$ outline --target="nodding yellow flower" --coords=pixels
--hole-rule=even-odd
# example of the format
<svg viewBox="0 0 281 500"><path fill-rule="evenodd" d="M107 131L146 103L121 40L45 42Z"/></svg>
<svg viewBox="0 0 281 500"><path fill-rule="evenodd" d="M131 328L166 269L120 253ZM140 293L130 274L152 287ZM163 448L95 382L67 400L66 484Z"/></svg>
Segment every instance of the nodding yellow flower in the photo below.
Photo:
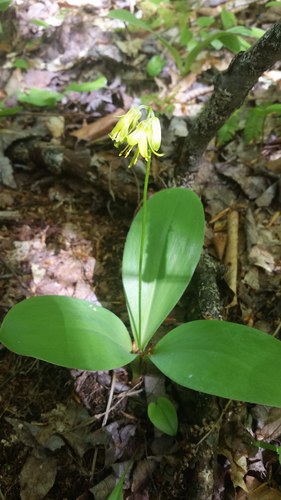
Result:
<svg viewBox="0 0 281 500"><path fill-rule="evenodd" d="M161 128L159 119L154 114L150 107L141 106L140 108L133 108L123 116L121 118L109 135L113 141L115 141L117 147L122 143L127 143L126 147L120 152L119 156L123 155L126 157L130 154L134 147L136 147L133 158L130 163L129 167L133 166L137 161L140 154L147 162L152 153L161 156L163 155L156 152L160 149L161 139ZM147 117L141 121L139 121L141 117L141 108L147 109Z"/></svg>
<svg viewBox="0 0 281 500"><path fill-rule="evenodd" d="M133 107L124 115L122 115L110 134L109 133L109 137L118 144L126 141L127 136L136 126L140 118L142 113L140 108Z"/></svg>
<svg viewBox="0 0 281 500"><path fill-rule="evenodd" d="M161 128L159 119L153 115L150 119L150 132L148 135L148 140L151 151L155 154L159 156L162 156L162 154L156 153L159 149L161 144Z"/></svg>

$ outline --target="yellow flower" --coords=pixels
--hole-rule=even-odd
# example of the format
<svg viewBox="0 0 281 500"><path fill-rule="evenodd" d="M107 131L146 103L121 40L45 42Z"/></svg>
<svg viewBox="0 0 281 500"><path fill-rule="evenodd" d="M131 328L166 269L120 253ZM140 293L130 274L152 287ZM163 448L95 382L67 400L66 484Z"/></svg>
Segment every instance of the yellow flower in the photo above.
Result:
<svg viewBox="0 0 281 500"><path fill-rule="evenodd" d="M141 116L141 109L133 107L124 115L122 115L110 134L109 133L109 137L118 144L118 143L125 142L127 136L136 126Z"/></svg>
<svg viewBox="0 0 281 500"><path fill-rule="evenodd" d="M128 152L126 153L126 157L129 154L134 146L137 146L139 153L146 160L148 160L148 136L149 126L148 122L145 120L138 124L137 128L127 136L126 141L128 145Z"/></svg>
<svg viewBox="0 0 281 500"><path fill-rule="evenodd" d="M154 154L158 154L155 152L158 151L160 147L161 143L161 128L159 119L153 115L150 119L150 131L148 135L148 140L151 150Z"/></svg>
<svg viewBox="0 0 281 500"><path fill-rule="evenodd" d="M154 114L151 109L144 106L139 108L133 108L121 118L112 131L110 135L111 139L115 141L117 146L121 143L127 143L126 147L121 152L119 156L124 155L126 158L136 146L134 154L129 166L130 167L136 163L140 154L147 162L149 159L152 153L161 156L163 155L156 152L160 149L161 139L161 128L159 120ZM141 121L138 120L141 118L141 108L143 108L147 109L147 117Z"/></svg>

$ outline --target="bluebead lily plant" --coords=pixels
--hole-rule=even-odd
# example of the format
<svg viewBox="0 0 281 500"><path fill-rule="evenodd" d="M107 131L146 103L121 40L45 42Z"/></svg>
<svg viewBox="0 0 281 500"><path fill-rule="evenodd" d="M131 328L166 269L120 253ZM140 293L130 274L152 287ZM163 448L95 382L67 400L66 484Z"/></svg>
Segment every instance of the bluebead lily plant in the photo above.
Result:
<svg viewBox="0 0 281 500"><path fill-rule="evenodd" d="M47 296L33 297L17 304L7 313L0 330L0 341L11 350L19 354L35 357L58 365L85 370L111 370L141 359L147 366L151 363L172 380L185 387L226 398L281 407L281 344L279 340L254 328L218 320L197 320L177 326L155 343L152 338L164 320L179 300L190 281L199 260L203 245L204 229L204 213L200 199L192 191L180 188L166 189L155 194L147 201L147 190L152 154L159 154L161 135L160 122L149 107L133 108L121 118L110 135L117 145L123 147L121 154L128 155L134 150L131 166L142 156L146 162L143 201L143 205L132 222L125 244L122 267L122 278L131 331L117 316L107 309L83 300L59 296ZM173 409L162 400L157 403L163 414L169 413L174 420ZM150 407L150 418L155 420L155 407ZM173 421L169 433L177 432Z"/></svg>

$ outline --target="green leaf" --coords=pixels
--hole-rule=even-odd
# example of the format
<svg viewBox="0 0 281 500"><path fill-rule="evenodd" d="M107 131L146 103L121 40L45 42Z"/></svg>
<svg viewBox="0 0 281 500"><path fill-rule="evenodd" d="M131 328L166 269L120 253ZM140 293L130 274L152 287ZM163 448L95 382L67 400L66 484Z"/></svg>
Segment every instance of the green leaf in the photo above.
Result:
<svg viewBox="0 0 281 500"><path fill-rule="evenodd" d="M241 127L240 123L241 115L241 110L239 109L233 113L225 123L219 130L217 135L218 139L218 146L221 146L230 141L233 139L236 133Z"/></svg>
<svg viewBox="0 0 281 500"><path fill-rule="evenodd" d="M222 24L224 29L228 29L237 25L237 20L235 14L230 11L229 11L224 8L223 7L221 14L221 18Z"/></svg>
<svg viewBox="0 0 281 500"><path fill-rule="evenodd" d="M216 50L221 50L223 46L223 44L220 40L214 39L216 40L214 40L209 44Z"/></svg>
<svg viewBox="0 0 281 500"><path fill-rule="evenodd" d="M23 69L27 69L29 68L29 64L28 64L27 60L21 58L17 58L13 63L13 67Z"/></svg>
<svg viewBox="0 0 281 500"><path fill-rule="evenodd" d="M273 337L258 330L241 325L214 320L208 321L200 320L181 325L174 329L161 339L154 349L149 359L167 376L179 384L192 389L221 397L265 405L281 407L281 342Z"/></svg>
<svg viewBox="0 0 281 500"><path fill-rule="evenodd" d="M12 2L12 0L0 0L0 12L3 12L8 9L9 5L10 6Z"/></svg>
<svg viewBox="0 0 281 500"><path fill-rule="evenodd" d="M176 410L174 406L169 399L163 397L159 397L156 402L149 403L148 408L148 416L151 421L155 427L164 433L173 436L177 434L178 426L178 422Z"/></svg>
<svg viewBox="0 0 281 500"><path fill-rule="evenodd" d="M18 106L8 108L2 108L0 104L0 117L9 116L14 115L18 113L22 110L22 107Z"/></svg>
<svg viewBox="0 0 281 500"><path fill-rule="evenodd" d="M246 119L244 130L244 133L243 133L245 141L247 144L260 138L263 129L265 118L265 114L264 109L258 107L256 108L250 108L247 114Z"/></svg>
<svg viewBox="0 0 281 500"><path fill-rule="evenodd" d="M218 40L225 41L225 45L230 42L230 35L239 35L251 37L259 37L256 32L248 28L241 26L235 26L225 31L217 31L212 33L199 43L191 50L186 59L185 62L184 72L187 73L191 70L191 66L196 59L199 54L203 50L214 40ZM239 43L238 50L246 50L250 45L244 40L240 38ZM232 44L234 43L232 40Z"/></svg>
<svg viewBox="0 0 281 500"><path fill-rule="evenodd" d="M37 19L31 19L31 23L40 27L49 28L51 27L50 23L47 22L43 20Z"/></svg>
<svg viewBox="0 0 281 500"><path fill-rule="evenodd" d="M212 33L208 36L201 42L197 43L195 47L190 51L185 61L185 65L184 69L185 73L189 73L191 69L191 67L194 62L199 54L214 40L220 40L227 35L225 31L217 31Z"/></svg>
<svg viewBox="0 0 281 500"><path fill-rule="evenodd" d="M128 331L120 319L108 310L83 300L60 296L40 296L25 300L12 307L4 319L0 332L0 341L8 348L18 354L35 357L45 361L70 368L75 368L85 370L107 370L123 366L131 362L137 356L130 353L132 345Z"/></svg>
<svg viewBox="0 0 281 500"><path fill-rule="evenodd" d="M170 43L166 41L166 39L157 33L153 30L151 28L148 24L143 21L139 19L128 11L124 9L117 9L109 12L108 17L120 20L132 25L148 31L154 34L168 50L173 58L180 72L182 72L183 68L181 57L179 53Z"/></svg>
<svg viewBox="0 0 281 500"><path fill-rule="evenodd" d="M223 43L224 46L229 50L234 53L237 53L241 51L245 51L251 46L249 42L248 42L243 38L239 36L229 33L225 33L225 34L221 39Z"/></svg>
<svg viewBox="0 0 281 500"><path fill-rule="evenodd" d="M273 104L270 104L264 108L264 110L266 114L273 113L281 113L281 104L277 103Z"/></svg>
<svg viewBox="0 0 281 500"><path fill-rule="evenodd" d="M148 24L141 20L136 17L135 15L124 9L115 9L117 10L113 10L108 13L108 17L119 20L124 22L135 26L148 31L153 32L153 31Z"/></svg>
<svg viewBox="0 0 281 500"><path fill-rule="evenodd" d="M276 1L278 0L274 0L269 2L264 6L269 7L273 7L271 6L276 7L274 6L278 7L281 7L281 3L280 0Z"/></svg>
<svg viewBox="0 0 281 500"><path fill-rule="evenodd" d="M66 92L72 91L79 92L87 92L96 91L106 86L107 83L107 79L103 76L102 76L97 79L91 82L79 83L71 82L66 88Z"/></svg>
<svg viewBox="0 0 281 500"><path fill-rule="evenodd" d="M281 464L281 446L278 446L276 450L276 451L278 455L279 460L279 464Z"/></svg>
<svg viewBox="0 0 281 500"><path fill-rule="evenodd" d="M255 32L250 28L249 28L242 26L235 26L233 27L228 29L226 33L230 33L243 36L252 37L253 37ZM262 31L262 29L257 37L259 38L261 36L260 34Z"/></svg>
<svg viewBox="0 0 281 500"><path fill-rule="evenodd" d="M63 95L57 92L52 91L45 89L31 88L25 93L21 93L18 97L18 101L24 103L29 104L40 107L48 106L49 107L54 107L63 97Z"/></svg>
<svg viewBox="0 0 281 500"><path fill-rule="evenodd" d="M126 470L125 472L119 479L116 485L112 491L108 498L108 500L123 500L123 486L126 473Z"/></svg>
<svg viewBox="0 0 281 500"><path fill-rule="evenodd" d="M111 493L108 498L108 500L123 500L123 489L124 477L121 477Z"/></svg>
<svg viewBox="0 0 281 500"><path fill-rule="evenodd" d="M142 344L137 346L144 349L150 339L182 295L192 276L200 257L204 234L204 216L202 204L197 196L191 191L179 188L171 188L159 192L147 201L147 222L144 248L141 315L142 331L140 336L138 330L139 316L138 293L138 276L140 249L140 240L142 217L142 210L139 211L132 224L125 243L122 272L123 282L132 330L136 341L140 337Z"/></svg>
<svg viewBox="0 0 281 500"><path fill-rule="evenodd" d="M265 30L261 29L262 28L253 27L249 29L251 29L251 36L255 38L259 38L263 36L265 34ZM281 2L279 2L280 6L281 8Z"/></svg>
<svg viewBox="0 0 281 500"><path fill-rule="evenodd" d="M147 72L149 76L153 77L159 75L166 64L166 60L164 59L159 55L154 55L149 61L147 65Z"/></svg>
<svg viewBox="0 0 281 500"><path fill-rule="evenodd" d="M211 16L202 16L198 18L196 22L198 26L202 28L207 27L211 25L215 22L215 18Z"/></svg>
<svg viewBox="0 0 281 500"><path fill-rule="evenodd" d="M193 35L192 31L186 26L183 26L180 31L180 37L179 41L181 45L186 46L191 39L192 41Z"/></svg>

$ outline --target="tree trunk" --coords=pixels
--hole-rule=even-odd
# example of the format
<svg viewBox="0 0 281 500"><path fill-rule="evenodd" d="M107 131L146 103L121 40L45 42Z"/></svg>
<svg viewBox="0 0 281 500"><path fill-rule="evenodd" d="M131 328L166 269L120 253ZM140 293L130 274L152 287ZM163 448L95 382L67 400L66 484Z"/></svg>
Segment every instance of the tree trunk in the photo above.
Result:
<svg viewBox="0 0 281 500"><path fill-rule="evenodd" d="M240 107L245 99L248 93L258 80L262 73L272 67L274 63L281 59L281 21L279 21L269 30L249 49L245 52L241 52L236 55L231 62L227 70L223 71L215 78L213 94L200 113L191 124L188 135L183 148L177 173L177 185L184 185L187 171L195 170L209 142L234 111Z"/></svg>

